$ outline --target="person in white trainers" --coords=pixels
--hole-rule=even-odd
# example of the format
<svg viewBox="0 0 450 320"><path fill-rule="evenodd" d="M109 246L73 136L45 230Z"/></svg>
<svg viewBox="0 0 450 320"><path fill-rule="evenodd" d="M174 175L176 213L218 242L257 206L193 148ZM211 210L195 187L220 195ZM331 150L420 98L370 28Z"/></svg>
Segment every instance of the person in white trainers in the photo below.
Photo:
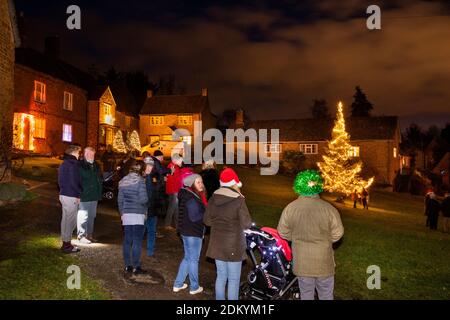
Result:
<svg viewBox="0 0 450 320"><path fill-rule="evenodd" d="M201 293L204 287L199 286L198 269L199 265L199 261L205 229L203 222L203 218L206 204L206 197L205 190L201 176L197 174L190 173L185 176L183 180L184 187L179 191L178 196L179 210L177 227L182 239L184 247L184 257L180 264L177 276L172 290L175 292L188 288L184 282L189 274L190 290L190 295Z"/></svg>

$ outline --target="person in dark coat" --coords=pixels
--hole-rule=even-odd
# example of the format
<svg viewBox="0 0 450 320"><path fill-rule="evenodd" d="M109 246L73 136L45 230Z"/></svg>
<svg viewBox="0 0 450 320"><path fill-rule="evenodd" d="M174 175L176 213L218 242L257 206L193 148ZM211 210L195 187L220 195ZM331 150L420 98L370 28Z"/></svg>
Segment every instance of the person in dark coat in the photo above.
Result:
<svg viewBox="0 0 450 320"><path fill-rule="evenodd" d="M214 160L208 160L206 161L205 161L202 167L202 172L201 170L200 174L202 177L206 190L207 198L209 200L215 191L220 188L220 184L219 175L217 169L216 169Z"/></svg>
<svg viewBox="0 0 450 320"><path fill-rule="evenodd" d="M144 175L147 193L148 199L148 204L147 217L145 225L147 232L147 256L152 257L154 254L154 249L156 237L157 217L155 213L154 204L154 198L155 185L152 178L151 174L154 168L154 162L152 157L148 156L144 158L145 168Z"/></svg>
<svg viewBox="0 0 450 320"><path fill-rule="evenodd" d="M164 159L163 154L160 150L156 150L152 157L154 164L153 170L151 174L154 183L153 200L154 198L153 204L155 215L161 217L165 216L167 209L166 184L166 176L172 172L161 164Z"/></svg>
<svg viewBox="0 0 450 320"><path fill-rule="evenodd" d="M145 220L148 208L148 199L145 181L142 175L144 164L136 160L132 160L129 165L129 174L119 181L118 205L124 231L123 251L123 255L125 263L125 272L132 272L135 274L141 274L147 272L141 268L141 255L142 245L145 229Z"/></svg>
<svg viewBox="0 0 450 320"><path fill-rule="evenodd" d="M430 217L428 213L428 206L430 198L430 195L434 192L431 190L429 190L426 194L424 198L424 214L426 217L426 227L429 227L430 223Z"/></svg>
<svg viewBox="0 0 450 320"><path fill-rule="evenodd" d="M59 197L62 207L61 234L62 244L61 250L66 253L74 253L80 251L78 247L72 245L71 240L73 232L77 225L77 215L80 198L82 191L82 186L78 163L79 154L81 150L80 146L74 145L70 145L65 152L62 163L58 171Z"/></svg>
<svg viewBox="0 0 450 320"><path fill-rule="evenodd" d="M97 212L98 201L102 200L102 180L100 167L95 160L95 150L91 147L86 147L84 151L84 158L79 161L79 167L82 183L82 190L79 207L77 218L77 230L78 240L83 244L89 244L96 241L93 239L94 223Z"/></svg>
<svg viewBox="0 0 450 320"><path fill-rule="evenodd" d="M443 218L443 222L444 232L449 233L450 233L450 192L446 192L445 195L445 197L441 205L442 214Z"/></svg>
<svg viewBox="0 0 450 320"><path fill-rule="evenodd" d="M363 207L363 208L368 210L369 195L368 191L364 188L363 187L361 194L361 199Z"/></svg>
<svg viewBox="0 0 450 320"><path fill-rule="evenodd" d="M191 173L185 176L183 180L184 187L179 190L178 197L179 208L177 229L182 238L184 249L184 256L179 267L178 273L173 288L174 293L184 289L188 287L185 283L186 277L189 276L190 290L191 295L200 293L204 290L199 284L198 271L199 261L205 229L203 222L206 200L204 186L200 175Z"/></svg>
<svg viewBox="0 0 450 320"><path fill-rule="evenodd" d="M240 279L242 265L242 261L246 259L246 242L244 230L250 228L252 221L244 197L240 191L242 184L233 169L227 168L221 172L220 177L221 188L215 191L209 201L205 214L204 221L205 225L211 227L211 233L208 247L206 255L215 260L217 269L217 276L215 284L216 300L225 300L225 288L228 282L228 300L238 300Z"/></svg>
<svg viewBox="0 0 450 320"><path fill-rule="evenodd" d="M103 169L104 177L111 175L110 174L116 170L116 158L111 145L107 145L107 150L103 153L101 157L101 161L103 166Z"/></svg>
<svg viewBox="0 0 450 320"><path fill-rule="evenodd" d="M429 218L429 226L431 230L437 230L439 213L441 209L440 203L436 200L436 196L434 192L432 192L429 197L428 203L427 206L427 214Z"/></svg>

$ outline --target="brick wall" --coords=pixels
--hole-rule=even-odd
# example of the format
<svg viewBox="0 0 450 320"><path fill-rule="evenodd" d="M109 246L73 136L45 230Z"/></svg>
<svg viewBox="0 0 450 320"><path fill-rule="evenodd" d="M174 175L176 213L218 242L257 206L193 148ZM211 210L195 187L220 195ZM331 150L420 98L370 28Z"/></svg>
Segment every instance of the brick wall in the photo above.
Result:
<svg viewBox="0 0 450 320"><path fill-rule="evenodd" d="M97 101L89 101L88 103L87 116L87 145L93 147L93 148L98 149L99 134L99 102Z"/></svg>
<svg viewBox="0 0 450 320"><path fill-rule="evenodd" d="M31 114L38 118L44 118L46 121L46 130L45 139L35 139L35 152L42 153L62 154L69 143L62 141L63 124L72 125L72 142L81 144L83 147L86 143L87 97L87 92L71 84L21 65L16 63L15 68L15 87L14 112L25 113ZM36 80L46 84L46 102L42 103L34 101L34 81ZM63 110L64 91L67 91L73 94L73 111Z"/></svg>
<svg viewBox="0 0 450 320"><path fill-rule="evenodd" d="M10 14L9 1L7 0L0 0L0 78L0 133L4 126L8 140L12 141L12 123L13 115L11 107L14 97L14 50L15 46Z"/></svg>

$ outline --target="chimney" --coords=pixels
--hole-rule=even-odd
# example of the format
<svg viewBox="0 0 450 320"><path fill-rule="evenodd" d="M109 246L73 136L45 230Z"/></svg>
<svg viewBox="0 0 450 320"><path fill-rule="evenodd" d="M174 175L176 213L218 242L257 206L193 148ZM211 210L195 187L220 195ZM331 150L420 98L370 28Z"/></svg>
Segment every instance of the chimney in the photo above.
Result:
<svg viewBox="0 0 450 320"><path fill-rule="evenodd" d="M207 97L208 95L208 89L206 88L202 88L201 93L201 95Z"/></svg>
<svg viewBox="0 0 450 320"><path fill-rule="evenodd" d="M152 98L153 96L153 90L149 89L148 91L147 89L147 98Z"/></svg>
<svg viewBox="0 0 450 320"><path fill-rule="evenodd" d="M243 128L244 126L244 111L241 109L237 109L239 110L236 110L235 122L236 122L235 124L237 128Z"/></svg>
<svg viewBox="0 0 450 320"><path fill-rule="evenodd" d="M45 39L45 54L53 58L55 58L59 59L60 57L60 40L59 36L54 35L56 36L47 36Z"/></svg>

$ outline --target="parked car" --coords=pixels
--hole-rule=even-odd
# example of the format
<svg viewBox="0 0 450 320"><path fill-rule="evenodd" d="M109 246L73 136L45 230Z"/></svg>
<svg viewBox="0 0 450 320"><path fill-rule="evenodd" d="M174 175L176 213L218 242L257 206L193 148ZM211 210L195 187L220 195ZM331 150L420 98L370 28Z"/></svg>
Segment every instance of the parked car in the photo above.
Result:
<svg viewBox="0 0 450 320"><path fill-rule="evenodd" d="M163 154L165 158L170 158L173 152L174 153L178 153L182 155L184 154L184 152L183 143L179 141L159 140L149 144L142 147L141 148L141 154L145 152L149 152L152 156L156 150L160 150Z"/></svg>

